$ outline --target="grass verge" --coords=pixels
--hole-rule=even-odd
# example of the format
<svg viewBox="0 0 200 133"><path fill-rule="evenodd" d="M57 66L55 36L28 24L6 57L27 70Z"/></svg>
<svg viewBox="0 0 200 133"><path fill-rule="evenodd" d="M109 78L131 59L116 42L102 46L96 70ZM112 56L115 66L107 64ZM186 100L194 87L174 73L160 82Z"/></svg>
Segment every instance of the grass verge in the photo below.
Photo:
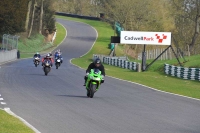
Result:
<svg viewBox="0 0 200 133"><path fill-rule="evenodd" d="M62 42L66 35L66 31L64 27L61 24L57 23L56 24L56 28L57 30L56 37L53 43L45 43L45 44L43 43L44 39L44 37L43 36L39 34L35 36L31 37L33 38L27 39L19 40L19 44L18 47L20 51L20 58L26 58L33 57L33 54L35 54L35 52L40 52L41 54L50 52L51 51L52 51Z"/></svg>
<svg viewBox="0 0 200 133"><path fill-rule="evenodd" d="M170 76L164 74L163 70L164 66L164 63L175 65L179 64L178 63L176 59L172 59L174 60L161 61L157 61L150 67L148 71L139 73L125 69L120 68L108 65L105 64L106 73L107 75L126 80L134 82L148 86L159 90L181 95L188 96L194 98L200 99L200 89L199 85L200 85L199 81L197 81L185 80ZM83 22L88 24L92 26L97 30L98 34L98 38L96 41L94 46L89 53L80 58L72 59L72 63L86 69L88 65L92 60L92 55L95 54L105 54L109 53L109 49L107 47L110 41L110 36L114 35L113 34L113 30L112 27L108 24L104 22L88 20L59 16L56 17L59 18L76 21ZM200 56L196 55L198 56L190 57L188 62L183 65L187 67L195 66L199 66L198 63L200 64L200 61L196 62L198 61L197 60ZM118 56L123 55L123 53L117 53ZM147 63L149 63L153 60L148 60Z"/></svg>
<svg viewBox="0 0 200 133"><path fill-rule="evenodd" d="M29 128L22 122L13 116L10 115L3 110L0 110L0 119L1 117L0 124L0 133L34 133L34 131Z"/></svg>

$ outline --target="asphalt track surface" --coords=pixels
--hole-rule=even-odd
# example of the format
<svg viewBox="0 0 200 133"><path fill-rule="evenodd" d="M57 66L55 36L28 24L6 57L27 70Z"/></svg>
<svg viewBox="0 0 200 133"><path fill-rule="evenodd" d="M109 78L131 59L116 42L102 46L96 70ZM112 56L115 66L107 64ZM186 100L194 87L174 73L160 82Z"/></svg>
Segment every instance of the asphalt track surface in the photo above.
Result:
<svg viewBox="0 0 200 133"><path fill-rule="evenodd" d="M58 70L56 70L54 65L48 76L45 76L41 66L35 68L31 59L18 60L14 62L1 65L0 72L0 93L7 105L0 105L1 108L9 108L17 115L21 117L42 133L200 133L200 101L157 91L132 83L127 82L108 77L105 77L105 82L94 96L94 98L86 98L86 89L82 86L84 81L85 70L79 68L71 64L69 59L78 57L87 52L91 47L95 40L97 35L94 29L88 25L76 22L58 19L57 21L61 23L67 28L68 36L59 47L63 51L64 62Z"/></svg>

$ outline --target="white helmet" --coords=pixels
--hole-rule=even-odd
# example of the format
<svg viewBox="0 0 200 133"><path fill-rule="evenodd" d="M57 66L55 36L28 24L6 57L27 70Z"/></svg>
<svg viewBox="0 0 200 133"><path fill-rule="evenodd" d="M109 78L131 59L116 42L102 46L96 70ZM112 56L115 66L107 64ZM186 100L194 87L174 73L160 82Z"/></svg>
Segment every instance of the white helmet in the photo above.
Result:
<svg viewBox="0 0 200 133"><path fill-rule="evenodd" d="M46 57L50 57L50 54L47 54Z"/></svg>

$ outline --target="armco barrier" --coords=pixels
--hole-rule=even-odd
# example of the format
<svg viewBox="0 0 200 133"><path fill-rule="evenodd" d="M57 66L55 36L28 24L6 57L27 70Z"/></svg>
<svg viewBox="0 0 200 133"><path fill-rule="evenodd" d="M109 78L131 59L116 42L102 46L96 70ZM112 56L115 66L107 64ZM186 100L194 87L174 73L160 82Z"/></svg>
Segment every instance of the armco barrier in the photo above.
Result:
<svg viewBox="0 0 200 133"><path fill-rule="evenodd" d="M61 12L57 12L55 13L56 15L65 16L77 18L87 19L92 20L96 20L100 21L102 19L97 17L85 16L80 15L65 13Z"/></svg>
<svg viewBox="0 0 200 133"><path fill-rule="evenodd" d="M14 49L10 51L1 51L0 54L0 63L6 62L12 60L17 59L17 49Z"/></svg>
<svg viewBox="0 0 200 133"><path fill-rule="evenodd" d="M165 73L169 75L184 79L195 80L196 80L200 81L200 68L189 68L179 67L167 64L166 63L164 67L165 69Z"/></svg>
<svg viewBox="0 0 200 133"><path fill-rule="evenodd" d="M126 57L112 57L101 55L93 55L93 60L97 59L95 58L100 58L102 62L106 64L111 65L118 67L120 67L125 69L136 70L134 71L138 70L137 68L138 64L137 66L138 63L134 62L130 62L126 60Z"/></svg>

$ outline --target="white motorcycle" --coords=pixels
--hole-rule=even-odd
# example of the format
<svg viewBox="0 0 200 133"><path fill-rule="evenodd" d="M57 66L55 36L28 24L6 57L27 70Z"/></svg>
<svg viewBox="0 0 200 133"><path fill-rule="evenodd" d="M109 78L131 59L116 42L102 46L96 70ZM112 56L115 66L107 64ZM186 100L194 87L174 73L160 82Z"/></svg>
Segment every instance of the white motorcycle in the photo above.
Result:
<svg viewBox="0 0 200 133"><path fill-rule="evenodd" d="M40 62L40 58L36 57L34 59L35 68L36 67L38 66Z"/></svg>
<svg viewBox="0 0 200 133"><path fill-rule="evenodd" d="M60 57L57 57L55 60L55 64L57 70L60 65L61 65L62 61Z"/></svg>

